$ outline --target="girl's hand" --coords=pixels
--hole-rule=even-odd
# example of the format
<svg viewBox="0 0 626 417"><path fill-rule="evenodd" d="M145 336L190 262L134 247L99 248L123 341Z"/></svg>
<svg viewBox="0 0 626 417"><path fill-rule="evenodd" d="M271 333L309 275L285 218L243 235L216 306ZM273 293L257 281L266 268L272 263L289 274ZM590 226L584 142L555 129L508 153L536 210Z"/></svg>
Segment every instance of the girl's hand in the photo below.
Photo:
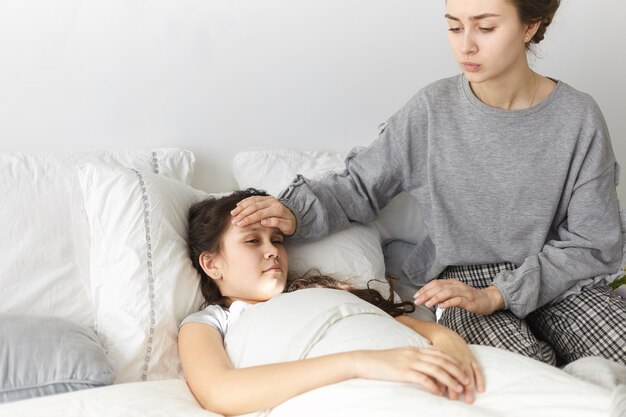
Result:
<svg viewBox="0 0 626 417"><path fill-rule="evenodd" d="M484 376L480 367L475 357L462 337L448 328L448 332L438 334L432 338L433 347L457 359L464 374L469 375L469 383L464 385L463 393L465 402L469 403L473 403L476 396L476 391L480 392L484 392L485 388ZM454 391L449 391L449 397L454 400L458 399L458 394Z"/></svg>
<svg viewBox="0 0 626 417"><path fill-rule="evenodd" d="M462 368L461 363L449 355L435 349L422 349L414 347L405 347L393 349L354 352L356 356L355 365L357 369L357 377L371 379L413 383L420 385L433 394L442 396L448 393L450 398L458 398L459 394L463 393L470 380Z"/></svg>
<svg viewBox="0 0 626 417"><path fill-rule="evenodd" d="M273 196L253 196L240 201L235 208L231 212L232 219L231 223L241 227L260 222L261 226L278 228L284 235L289 236L295 232L296 228L296 219L293 213Z"/></svg>
<svg viewBox="0 0 626 417"><path fill-rule="evenodd" d="M425 304L428 308L438 304L440 308L455 307L459 307L476 314L483 315L488 315L500 309L504 308L504 300L498 289L492 286L481 289L474 288L456 279L439 279L431 281L427 284L416 293L414 301L416 305Z"/></svg>

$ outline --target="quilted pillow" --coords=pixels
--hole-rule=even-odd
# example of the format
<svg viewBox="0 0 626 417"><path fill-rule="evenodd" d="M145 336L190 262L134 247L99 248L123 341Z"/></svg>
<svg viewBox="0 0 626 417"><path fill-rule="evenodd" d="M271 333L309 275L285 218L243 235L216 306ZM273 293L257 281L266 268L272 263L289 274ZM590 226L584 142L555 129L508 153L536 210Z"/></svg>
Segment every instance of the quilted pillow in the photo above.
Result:
<svg viewBox="0 0 626 417"><path fill-rule="evenodd" d="M0 403L109 385L114 381L114 373L101 346L98 338L90 328L78 325L61 319L40 316L18 315L0 316L0 393Z"/></svg>
<svg viewBox="0 0 626 417"><path fill-rule="evenodd" d="M0 152L0 165L2 169L0 180L0 251L2 258L0 265L0 294L5 295L0 305L0 314L30 314L62 318L87 326L93 322L93 306L85 284L88 283L88 241L80 228L82 213L82 205L75 204L77 187L75 167L80 163L95 162L118 166L126 166L155 173L187 182L191 181L195 160L190 151L169 148L161 149L78 152L33 153L15 152Z"/></svg>

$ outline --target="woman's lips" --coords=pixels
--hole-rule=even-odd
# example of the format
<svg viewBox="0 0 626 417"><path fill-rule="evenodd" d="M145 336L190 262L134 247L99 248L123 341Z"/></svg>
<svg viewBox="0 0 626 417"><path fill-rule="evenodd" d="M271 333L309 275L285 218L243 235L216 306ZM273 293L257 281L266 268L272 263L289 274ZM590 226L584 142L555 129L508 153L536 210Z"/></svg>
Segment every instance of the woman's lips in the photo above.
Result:
<svg viewBox="0 0 626 417"><path fill-rule="evenodd" d="M480 70L481 66L478 64L473 63L469 62L464 62L462 64L465 70L469 72L476 72Z"/></svg>

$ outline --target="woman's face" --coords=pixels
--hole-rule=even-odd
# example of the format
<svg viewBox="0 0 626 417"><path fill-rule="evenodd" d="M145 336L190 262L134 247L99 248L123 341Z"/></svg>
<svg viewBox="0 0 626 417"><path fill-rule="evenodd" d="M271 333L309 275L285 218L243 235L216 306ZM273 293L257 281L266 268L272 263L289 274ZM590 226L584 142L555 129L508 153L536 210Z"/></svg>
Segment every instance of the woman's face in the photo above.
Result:
<svg viewBox="0 0 626 417"><path fill-rule="evenodd" d="M535 33L528 32L528 25L523 24L520 20L516 9L509 0L446 0L446 19L449 27L448 40L456 59L469 81L478 83L493 80L506 79L507 74L518 69L527 67L525 43L525 37L530 36Z"/></svg>
<svg viewBox="0 0 626 417"><path fill-rule="evenodd" d="M219 254L213 256L214 267L220 272L220 276L215 281L221 293L231 301L239 300L251 303L265 301L282 292L286 282L288 266L287 254L283 242L283 235L278 229L263 227L257 223L243 228L230 224L222 239L222 249Z"/></svg>

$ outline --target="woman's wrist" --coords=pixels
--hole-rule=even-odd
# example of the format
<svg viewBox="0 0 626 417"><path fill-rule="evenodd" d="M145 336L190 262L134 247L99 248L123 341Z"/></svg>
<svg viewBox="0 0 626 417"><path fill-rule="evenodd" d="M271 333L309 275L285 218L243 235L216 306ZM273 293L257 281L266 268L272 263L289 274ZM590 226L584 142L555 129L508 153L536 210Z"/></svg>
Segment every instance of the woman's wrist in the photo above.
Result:
<svg viewBox="0 0 626 417"><path fill-rule="evenodd" d="M504 298L500 292L494 285L488 287L483 289L489 301L491 312L493 312L504 309L505 305Z"/></svg>

